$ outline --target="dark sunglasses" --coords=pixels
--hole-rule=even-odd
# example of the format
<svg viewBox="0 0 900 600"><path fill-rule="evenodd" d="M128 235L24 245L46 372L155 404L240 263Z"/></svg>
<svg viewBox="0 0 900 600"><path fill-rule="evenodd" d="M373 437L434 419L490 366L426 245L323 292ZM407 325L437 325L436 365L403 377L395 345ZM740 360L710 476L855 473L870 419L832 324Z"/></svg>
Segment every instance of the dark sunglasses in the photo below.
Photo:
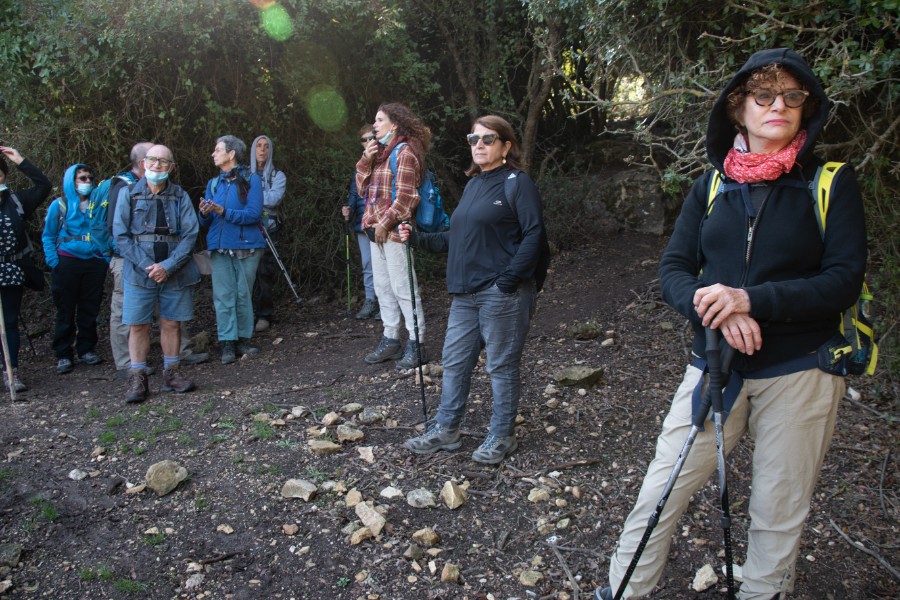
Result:
<svg viewBox="0 0 900 600"><path fill-rule="evenodd" d="M94 181L94 176L90 175L80 175L76 177L76 180L82 182L90 182Z"/></svg>
<svg viewBox="0 0 900 600"><path fill-rule="evenodd" d="M360 142L364 144L365 144L375 139L375 135L367 135L360 138Z"/></svg>
<svg viewBox="0 0 900 600"><path fill-rule="evenodd" d="M493 144L498 138L498 134L494 133L490 133L482 135L471 133L466 136L466 138L470 146L476 146L481 139L485 146L489 146Z"/></svg>

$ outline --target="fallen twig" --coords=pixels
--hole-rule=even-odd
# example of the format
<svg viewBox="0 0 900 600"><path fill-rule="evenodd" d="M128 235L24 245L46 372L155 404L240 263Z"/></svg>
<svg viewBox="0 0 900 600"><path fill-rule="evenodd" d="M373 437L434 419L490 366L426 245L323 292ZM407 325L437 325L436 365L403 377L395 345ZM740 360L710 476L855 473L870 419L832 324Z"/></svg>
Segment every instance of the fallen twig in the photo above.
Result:
<svg viewBox="0 0 900 600"><path fill-rule="evenodd" d="M198 561L200 565L206 565L227 560L236 556L240 553L237 552L232 552L228 553L225 553L205 559Z"/></svg>
<svg viewBox="0 0 900 600"><path fill-rule="evenodd" d="M894 448L890 447L883 461L879 481L879 494L880 504L885 518L887 519L891 518L886 509L884 498L884 482L887 465L888 465Z"/></svg>
<svg viewBox="0 0 900 600"><path fill-rule="evenodd" d="M573 593L572 600L578 600L579 596L579 586L572 574L563 556L559 550L555 545L545 542L545 544L552 549L569 581Z"/></svg>
<svg viewBox="0 0 900 600"><path fill-rule="evenodd" d="M832 526L851 546L873 557L887 569L896 579L900 579L900 573L895 569L877 552L868 548L861 543L852 539L835 523L833 519L829 519Z"/></svg>

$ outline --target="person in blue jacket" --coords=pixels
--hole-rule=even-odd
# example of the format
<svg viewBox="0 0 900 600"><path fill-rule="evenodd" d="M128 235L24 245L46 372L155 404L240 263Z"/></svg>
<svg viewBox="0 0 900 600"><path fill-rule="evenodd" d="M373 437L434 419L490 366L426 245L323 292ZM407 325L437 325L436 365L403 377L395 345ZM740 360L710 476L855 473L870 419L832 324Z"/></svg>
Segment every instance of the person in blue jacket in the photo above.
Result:
<svg viewBox="0 0 900 600"><path fill-rule="evenodd" d="M208 182L205 194L199 203L200 224L207 228L207 249L211 252L213 296L217 322L217 335L222 347L221 363L232 364L238 356L257 354L258 349L248 345L254 330L252 294L257 269L267 244L259 227L263 209L262 183L258 175L242 164L247 148L243 141L232 135L226 135L217 139L212 158L220 174Z"/></svg>
<svg viewBox="0 0 900 600"><path fill-rule="evenodd" d="M107 204L95 202L90 198L94 187L94 173L90 166L78 163L68 167L63 178L63 195L51 203L47 213L42 239L46 262L51 269L51 292L57 311L52 347L58 361L56 373L63 374L73 371L75 352L82 363L92 365L100 364L104 359L95 351L98 339L97 319L103 299L104 283L112 248L106 221Z"/></svg>
<svg viewBox="0 0 900 600"><path fill-rule="evenodd" d="M359 247L365 293L365 302L355 316L356 319L381 318L373 278L371 251L369 238L362 229L362 220L365 210L365 199L357 192L355 172L349 183L347 200L342 209L342 215L348 222L352 222ZM359 130L360 142L364 148L367 143L375 138L371 125L366 125Z"/></svg>

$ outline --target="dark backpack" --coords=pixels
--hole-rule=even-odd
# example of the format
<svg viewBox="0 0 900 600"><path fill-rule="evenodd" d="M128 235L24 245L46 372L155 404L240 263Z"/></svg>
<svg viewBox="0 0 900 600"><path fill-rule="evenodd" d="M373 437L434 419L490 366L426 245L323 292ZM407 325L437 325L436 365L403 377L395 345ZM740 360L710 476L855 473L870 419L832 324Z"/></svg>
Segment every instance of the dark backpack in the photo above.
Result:
<svg viewBox="0 0 900 600"><path fill-rule="evenodd" d="M534 272L534 276L536 287L536 291L540 292L544 285L551 260L551 253L545 227L542 230L541 237L539 243L539 252ZM517 170L513 169L504 182L504 188L505 194L508 204L517 221L518 215L516 208L516 198L518 190L518 176L521 172Z"/></svg>
<svg viewBox="0 0 900 600"><path fill-rule="evenodd" d="M447 230L449 226L449 217L443 208L441 197L432 172L427 168L423 180L418 189L419 201L415 216L417 230L428 233L433 233ZM397 155L400 149L408 144L401 142L392 151L389 158L389 165L393 175L392 182L392 204L396 199Z"/></svg>

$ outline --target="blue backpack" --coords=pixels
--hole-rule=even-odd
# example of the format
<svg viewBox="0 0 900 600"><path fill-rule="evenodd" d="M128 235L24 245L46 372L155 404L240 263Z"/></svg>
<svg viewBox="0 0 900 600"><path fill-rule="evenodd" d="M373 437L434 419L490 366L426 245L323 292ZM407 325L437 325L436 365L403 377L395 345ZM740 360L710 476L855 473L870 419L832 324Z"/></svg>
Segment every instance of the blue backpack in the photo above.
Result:
<svg viewBox="0 0 900 600"><path fill-rule="evenodd" d="M440 232L449 229L449 217L443 209L438 187L430 170L426 169L423 180L418 189L418 194L420 199L415 216L416 226L419 231L430 233ZM393 175L392 182L392 204L396 199L397 156L401 147L408 145L403 142L396 146L390 155L389 160L390 169Z"/></svg>

